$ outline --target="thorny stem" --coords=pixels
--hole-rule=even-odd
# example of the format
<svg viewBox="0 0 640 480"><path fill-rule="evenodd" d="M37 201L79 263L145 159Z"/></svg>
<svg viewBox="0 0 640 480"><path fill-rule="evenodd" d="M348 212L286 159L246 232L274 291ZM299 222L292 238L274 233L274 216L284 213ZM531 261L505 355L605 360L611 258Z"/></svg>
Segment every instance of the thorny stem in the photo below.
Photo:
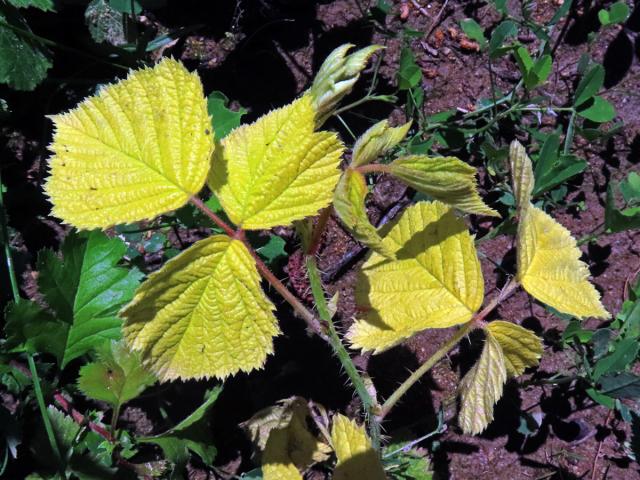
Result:
<svg viewBox="0 0 640 480"><path fill-rule="evenodd" d="M60 474L63 479L67 478L63 459L58 446L50 419L48 415L47 409L42 391L39 377L34 359L32 353L27 353L27 358L30 371L36 399L50 445L54 455L57 459L60 470ZM1 170L0 173L0 230L1 240L4 246L5 259L10 280L13 298L16 304L20 303L21 299L16 275L9 244L9 237L8 233L7 220L2 191Z"/></svg>
<svg viewBox="0 0 640 480"><path fill-rule="evenodd" d="M70 405L66 398L59 393L54 393L54 399L62 409L66 413L71 416L74 421L79 425L87 425L89 429L111 443L114 443L114 437L104 428L91 421L87 422L85 416L84 416Z"/></svg>
<svg viewBox="0 0 640 480"><path fill-rule="evenodd" d="M242 241L254 259L257 268L265 280L275 288L278 292L291 306L294 310L307 324L311 331L326 339L326 336L320 323L313 313L291 292L287 288L268 268L250 245L247 240L243 230L234 230L223 220L206 206L202 200L194 196L190 198L191 203L198 208L228 235L232 238Z"/></svg>
<svg viewBox="0 0 640 480"><path fill-rule="evenodd" d="M488 303L485 308L474 316L470 321L465 324L423 364L408 377L392 394L384 403L378 416L378 421L382 421L395 405L414 384L451 350L467 335L473 330L477 328L481 328L484 324L484 320L488 314L492 312L500 302L504 301L518 286L517 282L510 280L504 287L501 292Z"/></svg>
<svg viewBox="0 0 640 480"><path fill-rule="evenodd" d="M377 407L377 402L372 396L367 388L364 380L359 373L350 356L343 344L335 328L327 303L315 257L311 255L307 255L306 260L306 266L309 280L312 292L319 316L326 324L328 328L329 339L329 343L349 378L357 394L361 400L368 418L369 432L373 447L377 450L380 446L380 425L376 418L375 411Z"/></svg>

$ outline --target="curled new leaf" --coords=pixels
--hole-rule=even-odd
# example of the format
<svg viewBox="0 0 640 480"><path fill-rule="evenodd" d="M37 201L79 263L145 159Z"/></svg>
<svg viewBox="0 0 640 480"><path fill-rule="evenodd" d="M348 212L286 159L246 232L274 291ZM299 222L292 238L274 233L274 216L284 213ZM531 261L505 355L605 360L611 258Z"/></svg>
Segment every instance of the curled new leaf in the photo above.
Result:
<svg viewBox="0 0 640 480"><path fill-rule="evenodd" d="M581 318L592 316L602 318L609 318L608 314L600 302L600 295L588 280L589 272L587 266L580 260L581 252L570 232L546 213L530 203L531 192L534 187L531 161L520 144L514 141L511 146L511 158L514 192L518 203L517 207L520 215L517 236L517 255L518 271L517 278L527 292L539 300L562 312Z"/></svg>
<svg viewBox="0 0 640 480"><path fill-rule="evenodd" d="M365 67L372 54L384 47L373 45L347 54L354 46L350 44L344 44L332 51L322 64L308 92L313 99L313 105L316 112L316 126L321 126L333 113L337 105L344 97L350 93L360 74Z"/></svg>
<svg viewBox="0 0 640 480"><path fill-rule="evenodd" d="M272 312L274 308L261 289L259 276L253 258L242 242L222 235L216 235L200 241L169 261L158 271L150 275L137 292L132 302L121 311L120 315L126 320L123 329L124 336L132 348L141 352L143 358L162 381L183 378L225 377L240 371L248 371L261 367L273 349L272 337L280 332Z"/></svg>
<svg viewBox="0 0 640 480"><path fill-rule="evenodd" d="M462 220L456 216L453 210L440 202L420 202L406 210L398 222L390 229L383 242L386 247L395 253L396 260L390 260L374 252L363 267L356 288L356 301L362 316L355 321L347 335L354 347L380 352L427 328L443 328L466 323L481 305L484 293L482 274L473 239Z"/></svg>
<svg viewBox="0 0 640 480"><path fill-rule="evenodd" d="M377 123L367 130L356 142L353 148L351 166L356 167L369 164L401 142L406 136L408 131L411 126L411 121L398 127L390 127L386 119Z"/></svg>
<svg viewBox="0 0 640 480"><path fill-rule="evenodd" d="M497 212L486 205L478 193L475 177L476 169L455 157L430 157L422 155L412 155L398 158L386 167L390 173L415 189L445 203L449 204L462 211L479 215L500 216Z"/></svg>
<svg viewBox="0 0 640 480"><path fill-rule="evenodd" d="M497 340L490 335L487 335L481 355L477 362L462 379L460 387L461 397L461 408L459 414L459 423L464 433L474 435L483 431L493 419L493 411L495 403L502 397L504 385L506 381L507 375L503 352Z"/></svg>
<svg viewBox="0 0 640 480"><path fill-rule="evenodd" d="M51 150L54 154L49 161L50 173L45 189L52 202L54 215L81 229L104 228L120 223L126 223L151 218L182 206L203 187L209 167L213 143L213 135L201 83L196 74L189 73L181 63L167 58L156 66L131 73L127 79L105 88L97 95L86 100L73 110L53 117L55 132Z"/></svg>
<svg viewBox="0 0 640 480"><path fill-rule="evenodd" d="M509 375L514 377L522 374L526 368L537 366L543 351L542 343L541 339L530 330L510 322L497 320L489 323L486 327L485 331L497 341L501 347L503 352L506 369Z"/></svg>
<svg viewBox="0 0 640 480"><path fill-rule="evenodd" d="M343 174L334 193L334 207L336 212L342 221L356 239L369 247L383 256L393 258L394 254L383 242L377 230L369 221L365 205L365 198L368 192L367 186L364 176L355 170L348 168Z"/></svg>
<svg viewBox="0 0 640 480"><path fill-rule="evenodd" d="M265 229L280 225L289 225L294 221L313 215L330 203L340 172L338 167L344 147L333 132L314 132L315 113L310 96L304 96L288 106L275 110L260 118L254 123L237 128L224 138L214 154L213 163L208 182L230 219L237 225L245 229Z"/></svg>
<svg viewBox="0 0 640 480"><path fill-rule="evenodd" d="M309 409L306 402L300 398L294 398L282 402L282 407L274 407L263 413L263 421L265 413L270 420L269 431L264 450L262 461L262 471L264 480L303 480L300 472L309 468L312 464L326 460L331 449L327 444L319 441L309 430L307 426L307 419L309 415ZM266 425L262 422L257 425L253 419L248 422L249 429L253 426L259 428Z"/></svg>
<svg viewBox="0 0 640 480"><path fill-rule="evenodd" d="M365 432L363 427L359 426L353 421L342 415L335 415L333 421L331 439L337 459L337 463L333 475L333 480L356 480L360 479L375 480L385 480L386 478L383 468L378 456Z"/></svg>

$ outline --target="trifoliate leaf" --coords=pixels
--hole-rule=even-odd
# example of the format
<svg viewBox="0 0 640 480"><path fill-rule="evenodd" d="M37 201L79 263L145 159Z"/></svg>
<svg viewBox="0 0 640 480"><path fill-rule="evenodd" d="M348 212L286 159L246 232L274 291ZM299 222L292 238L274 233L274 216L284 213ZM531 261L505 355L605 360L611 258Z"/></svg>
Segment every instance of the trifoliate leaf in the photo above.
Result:
<svg viewBox="0 0 640 480"><path fill-rule="evenodd" d="M354 347L380 352L427 328L444 328L468 322L482 303L484 292L483 279L473 239L462 220L457 218L453 210L440 202L421 202L407 209L384 238L384 244L395 253L397 260L389 260L374 252L363 267L356 286L356 300L359 311L365 312L354 323L347 334Z"/></svg>
<svg viewBox="0 0 640 480"><path fill-rule="evenodd" d="M430 157L422 155L411 155L396 159L387 167L389 172L416 190L443 202L447 203L462 211L479 215L500 216L497 212L486 205L478 193L475 177L476 169L454 157Z"/></svg>
<svg viewBox="0 0 640 480"><path fill-rule="evenodd" d="M530 203L534 185L534 175L531 161L527 155L523 146L516 139L511 143L509 157L510 161L514 196L519 209L525 207Z"/></svg>
<svg viewBox="0 0 640 480"><path fill-rule="evenodd" d="M493 407L502 396L507 374L504 357L500 344L493 336L487 335L481 355L478 361L467 373L463 378L460 385L461 399L461 408L459 414L459 423L464 433L474 435L482 432L493 419Z"/></svg>
<svg viewBox="0 0 640 480"><path fill-rule="evenodd" d="M294 398L284 402L282 410L274 410L269 417L273 417L274 413L279 412L277 420L272 421L262 458L262 469L264 480L303 480L300 472L305 470L315 463L325 461L331 450L329 446L321 442L308 430L307 421L309 414L309 409L306 402L300 398Z"/></svg>
<svg viewBox="0 0 640 480"><path fill-rule="evenodd" d="M44 189L53 203L52 214L81 229L104 228L120 223L128 223L153 217L181 207L203 187L209 168L213 142L213 133L200 80L180 63L166 58L154 67L135 71L128 78L101 90L99 94L84 101L73 110L53 117L55 132L51 150L54 154L49 161L51 174Z"/></svg>
<svg viewBox="0 0 640 480"><path fill-rule="evenodd" d="M308 92L313 100L313 105L316 112L316 126L321 126L333 113L337 105L345 96L349 94L371 56L383 46L374 45L358 50L350 54L347 53L354 46L350 44L344 44L332 51L323 63L315 77L312 85Z"/></svg>
<svg viewBox="0 0 640 480"><path fill-rule="evenodd" d="M195 452L207 466L212 464L217 454L217 450L213 443L208 419L211 408L214 404L222 391L222 387L218 386L206 392L204 402L186 418L170 429L163 433L150 437L142 437L137 440L142 443L152 443L160 446L166 458L174 464L176 470L184 469L189 458L189 452Z"/></svg>
<svg viewBox="0 0 640 480"><path fill-rule="evenodd" d="M133 297L134 291L143 275L138 271L116 266L126 252L127 246L118 238L110 238L98 231L80 235L72 232L67 236L61 248L62 259L50 250L44 250L39 253L37 263L39 288L49 306L56 315L56 320L59 324L58 328L65 333L60 366L64 368L70 361L80 356L108 340L121 338L121 321L117 316L118 310ZM43 321L41 329L49 328L46 319L39 319ZM61 332L57 332L51 338L53 342Z"/></svg>
<svg viewBox="0 0 640 480"><path fill-rule="evenodd" d="M356 142L353 148L351 166L354 167L365 165L371 163L401 142L406 136L408 131L411 126L411 121L398 127L390 127L386 119L377 123L367 130Z"/></svg>
<svg viewBox="0 0 640 480"><path fill-rule="evenodd" d="M518 279L527 292L537 299L561 312L580 318L590 317L609 318L609 314L600 303L600 294L588 280L589 272L587 265L580 260L581 252L570 232L546 213L530 204L522 213L518 227L517 247L518 251Z"/></svg>
<svg viewBox="0 0 640 480"><path fill-rule="evenodd" d="M52 65L50 58L50 52L39 42L17 33L11 27L31 34L31 31L24 18L17 10L8 6L0 11L0 83L6 84L13 89L29 91L34 89L40 82L46 78L47 72Z"/></svg>
<svg viewBox="0 0 640 480"><path fill-rule="evenodd" d="M337 458L337 462L333 475L333 480L356 480L360 479L377 480L386 480L385 474L377 452L373 449L363 427L359 426L353 421L342 415L334 415L331 433L331 440Z"/></svg>
<svg viewBox="0 0 640 480"><path fill-rule="evenodd" d="M351 168L347 168L343 174L334 193L334 207L336 212L353 237L373 250L386 257L394 258L394 253L389 248L385 246L377 230L369 221L365 205L365 200L368 190L364 176Z"/></svg>
<svg viewBox="0 0 640 480"><path fill-rule="evenodd" d="M126 320L123 329L124 337L132 348L141 352L143 359L162 381L181 379L216 377L224 378L229 375L262 367L267 357L273 350L273 337L280 332L272 311L274 307L261 289L259 276L252 256L242 242L223 235L215 235L200 241L169 261L158 271L150 275L137 291L132 302L119 313Z"/></svg>
<svg viewBox="0 0 640 480"><path fill-rule="evenodd" d="M543 352L542 340L530 330L510 322L497 320L489 323L485 329L488 335L493 337L501 346L508 375L513 377L521 375L527 368L537 366L540 358Z"/></svg>
<svg viewBox="0 0 640 480"><path fill-rule="evenodd" d="M98 361L86 364L81 368L78 383L78 388L85 395L93 399L106 402L113 406L118 407L140 395L147 387L153 385L157 380L155 376L144 367L138 353L130 351L122 342L112 341L103 346L98 353Z"/></svg>
<svg viewBox="0 0 640 480"><path fill-rule="evenodd" d="M63 358L68 331L68 327L57 320L48 312L34 302L22 299L18 304L11 303L7 306L5 318L6 319L5 330L7 337L4 347L7 351L37 353L49 353L55 356L59 364Z"/></svg>
<svg viewBox="0 0 640 480"><path fill-rule="evenodd" d="M295 221L315 214L331 202L333 192L340 175L338 167L344 146L333 133L325 132L314 133L315 114L310 96L304 96L289 105L271 112L251 124L238 127L222 140L220 148L216 149L208 182L231 220L238 226L248 230L265 229L280 225L288 225Z"/></svg>

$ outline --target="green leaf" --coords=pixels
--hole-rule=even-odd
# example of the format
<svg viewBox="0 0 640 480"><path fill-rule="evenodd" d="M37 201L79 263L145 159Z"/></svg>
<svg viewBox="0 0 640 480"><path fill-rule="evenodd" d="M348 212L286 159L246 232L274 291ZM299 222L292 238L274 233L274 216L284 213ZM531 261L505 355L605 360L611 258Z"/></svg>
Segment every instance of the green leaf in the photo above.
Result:
<svg viewBox="0 0 640 480"><path fill-rule="evenodd" d="M398 88L401 90L410 90L419 85L422 79L422 71L418 65L416 64L415 57L410 47L404 47L401 51L399 63L399 69L397 74Z"/></svg>
<svg viewBox="0 0 640 480"><path fill-rule="evenodd" d="M8 0L8 3L12 5L17 8L23 8L34 7L44 11L54 11L54 4L53 0Z"/></svg>
<svg viewBox="0 0 640 480"><path fill-rule="evenodd" d="M98 350L98 361L87 364L81 368L78 383L78 387L84 395L93 399L106 402L113 406L118 408L125 403L137 397L146 388L154 384L157 380L155 376L144 367L139 354L128 349L123 342L111 341Z"/></svg>
<svg viewBox="0 0 640 480"><path fill-rule="evenodd" d="M163 450L165 457L176 465L176 469L183 469L189 458L189 452L196 453L207 466L213 463L217 453L217 449L213 444L208 423L209 411L219 396L222 390L222 386L217 386L205 394L205 400L193 413L172 428L161 434L149 437L142 437L137 440L142 443L152 443L157 445Z"/></svg>
<svg viewBox="0 0 640 480"><path fill-rule="evenodd" d="M603 375L607 373L615 373L625 370L630 363L634 361L640 348L640 345L636 339L630 338L628 339L624 339L614 344L614 350L608 355L599 360L595 365L592 376L596 381Z"/></svg>
<svg viewBox="0 0 640 480"><path fill-rule="evenodd" d="M514 50L513 54L517 62L521 72L525 80L528 74L531 70L534 65L533 60L529 52L526 48L521 46Z"/></svg>
<svg viewBox="0 0 640 480"><path fill-rule="evenodd" d="M640 398L640 376L634 374L630 372L623 372L621 373L604 375L598 380L600 393L615 398L620 398L635 399Z"/></svg>
<svg viewBox="0 0 640 480"><path fill-rule="evenodd" d="M605 227L608 232L613 233L640 228L640 206L633 206L619 209L616 205L615 197L616 187L615 182L611 181L608 185L605 206ZM640 178L635 172L632 172L625 181L622 182L619 187L627 204L635 205L640 202L640 192L636 191L637 186L636 183Z"/></svg>
<svg viewBox="0 0 640 480"><path fill-rule="evenodd" d="M504 15L508 15L507 0L491 0L494 5L494 6L498 12Z"/></svg>
<svg viewBox="0 0 640 480"><path fill-rule="evenodd" d="M637 172L632 172L620 183L619 187L624 199L628 203L640 203L640 176Z"/></svg>
<svg viewBox="0 0 640 480"><path fill-rule="evenodd" d="M49 59L50 53L42 44L27 37L32 33L23 17L14 9L7 7L0 10L0 83L8 84L12 89L29 91L34 89L46 76L48 70L52 65ZM26 32L21 34L16 32Z"/></svg>
<svg viewBox="0 0 640 480"><path fill-rule="evenodd" d="M491 422L494 416L493 411L495 403L502 397L504 385L507 378L507 372L503 352L499 342L491 335L487 335L481 355L478 361L467 373L463 378L460 385L461 399L461 405L458 422L464 433L474 435L482 432Z"/></svg>
<svg viewBox="0 0 640 480"><path fill-rule="evenodd" d="M207 98L208 111L212 118L212 123L215 133L215 139L219 141L234 129L240 125L242 116L249 112L245 108L241 107L236 111L232 110L228 108L229 100L221 91L213 91Z"/></svg>
<svg viewBox="0 0 640 480"><path fill-rule="evenodd" d="M560 139L559 135L554 133L548 136L544 143L536 162L534 173L535 175L535 187L533 191L534 196L548 191L564 182L570 178L584 171L587 166L587 162L573 155L559 155L560 143Z"/></svg>
<svg viewBox="0 0 640 480"><path fill-rule="evenodd" d="M34 302L22 299L18 304L13 303L9 304L6 310L6 322L5 329L7 336L5 347L6 351L37 353L49 353L55 356L58 362L61 364L64 354L66 339L68 332L68 326L59 322L51 315Z"/></svg>
<svg viewBox="0 0 640 480"><path fill-rule="evenodd" d="M398 158L388 165L388 172L418 191L427 194L435 199L449 204L462 211L479 215L500 216L497 212L486 205L478 193L475 177L476 169L455 157L430 157L422 155L413 155Z"/></svg>
<svg viewBox="0 0 640 480"><path fill-rule="evenodd" d="M108 0L92 0L87 6L84 14L85 22L94 41L97 43L107 42L111 45L118 46L126 44L127 40L125 36L123 13L112 8L109 4Z"/></svg>
<svg viewBox="0 0 640 480"><path fill-rule="evenodd" d="M142 6L139 0L109 0L109 4L111 8L119 12L131 15L139 15L142 11Z"/></svg>
<svg viewBox="0 0 640 480"><path fill-rule="evenodd" d="M486 47L487 41L484 34L484 30L475 20L470 18L467 18L460 21L460 26L465 34L472 40L476 41L480 46L482 48Z"/></svg>
<svg viewBox="0 0 640 480"><path fill-rule="evenodd" d="M616 114L615 107L610 102L599 96L596 96L581 105L577 112L578 115L597 123L602 123L610 121L614 119Z"/></svg>
<svg viewBox="0 0 640 480"><path fill-rule="evenodd" d="M594 64L585 74L581 79L576 88L575 95L574 106L578 107L590 99L600 91L604 83L605 72L603 66L599 64Z"/></svg>
<svg viewBox="0 0 640 480"><path fill-rule="evenodd" d="M49 249L39 252L37 264L39 273L38 284L41 292L63 328L68 328L62 359L60 365L63 369L70 361L108 340L121 338L121 322L117 315L118 310L133 297L134 291L143 275L138 271L116 266L126 252L126 246L119 238L110 238L98 230L87 234L69 233L61 247L62 259Z"/></svg>
<svg viewBox="0 0 640 480"><path fill-rule="evenodd" d="M544 83L550 75L552 67L552 59L550 55L544 55L534 63L524 78L526 87L530 90Z"/></svg>
<svg viewBox="0 0 640 480"><path fill-rule="evenodd" d="M625 22L630 14L630 10L625 0L621 0L610 6L609 10L601 9L598 13L598 17L600 22L603 26L607 26Z"/></svg>
<svg viewBox="0 0 640 480"><path fill-rule="evenodd" d="M267 264L271 265L287 255L285 248L286 247L286 243L284 239L277 235L270 235L267 243L257 249L256 251Z"/></svg>
<svg viewBox="0 0 640 480"><path fill-rule="evenodd" d="M493 59L500 57L504 53L503 44L507 39L516 35L517 33L517 24L510 20L505 20L496 27L491 36L489 43L489 56Z"/></svg>

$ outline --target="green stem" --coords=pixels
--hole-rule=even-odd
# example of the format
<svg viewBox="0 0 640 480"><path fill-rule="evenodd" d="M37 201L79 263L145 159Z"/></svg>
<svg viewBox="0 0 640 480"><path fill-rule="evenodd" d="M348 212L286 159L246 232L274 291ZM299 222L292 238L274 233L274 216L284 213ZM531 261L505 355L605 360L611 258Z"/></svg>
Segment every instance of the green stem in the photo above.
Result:
<svg viewBox="0 0 640 480"><path fill-rule="evenodd" d="M451 350L467 335L478 326L474 321L470 321L461 328L444 344L423 364L410 375L392 394L384 403L378 416L378 420L381 422L395 405L414 384Z"/></svg>
<svg viewBox="0 0 640 480"><path fill-rule="evenodd" d="M19 303L20 299L19 288L9 244L8 221L4 205L2 189L2 184L1 169L0 172L0 216L1 240L3 244L5 260L10 281L11 288L15 303Z"/></svg>
<svg viewBox="0 0 640 480"><path fill-rule="evenodd" d="M331 314L329 310L316 261L314 256L308 255L306 258L306 266L310 284L315 303L320 317L326 324L328 328L329 339L329 343L349 378L357 394L361 400L368 418L369 432L373 447L378 450L380 446L380 425L376 417L377 402L370 394L362 377L359 373L350 356L343 344L334 326Z"/></svg>
<svg viewBox="0 0 640 480"><path fill-rule="evenodd" d="M335 116L339 115L358 106L371 101L381 101L389 103L393 103L398 99L394 96L390 95L371 95L367 94L367 95L355 101L336 110L333 114Z"/></svg>
<svg viewBox="0 0 640 480"><path fill-rule="evenodd" d="M572 112L569 121L563 149L563 155L569 155L574 136L575 130L576 110L572 108L571 110Z"/></svg>
<svg viewBox="0 0 640 480"><path fill-rule="evenodd" d="M35 362L31 353L27 353L27 358L35 393L41 416L42 417L46 432L52 451L58 462L60 470L60 474L63 479L67 479L66 470L55 436L54 432L48 413L41 388L40 381Z"/></svg>
<svg viewBox="0 0 640 480"><path fill-rule="evenodd" d="M110 425L110 429L113 440L116 441L117 437L117 423L119 418L121 406L120 402L114 406L112 413L111 421Z"/></svg>

